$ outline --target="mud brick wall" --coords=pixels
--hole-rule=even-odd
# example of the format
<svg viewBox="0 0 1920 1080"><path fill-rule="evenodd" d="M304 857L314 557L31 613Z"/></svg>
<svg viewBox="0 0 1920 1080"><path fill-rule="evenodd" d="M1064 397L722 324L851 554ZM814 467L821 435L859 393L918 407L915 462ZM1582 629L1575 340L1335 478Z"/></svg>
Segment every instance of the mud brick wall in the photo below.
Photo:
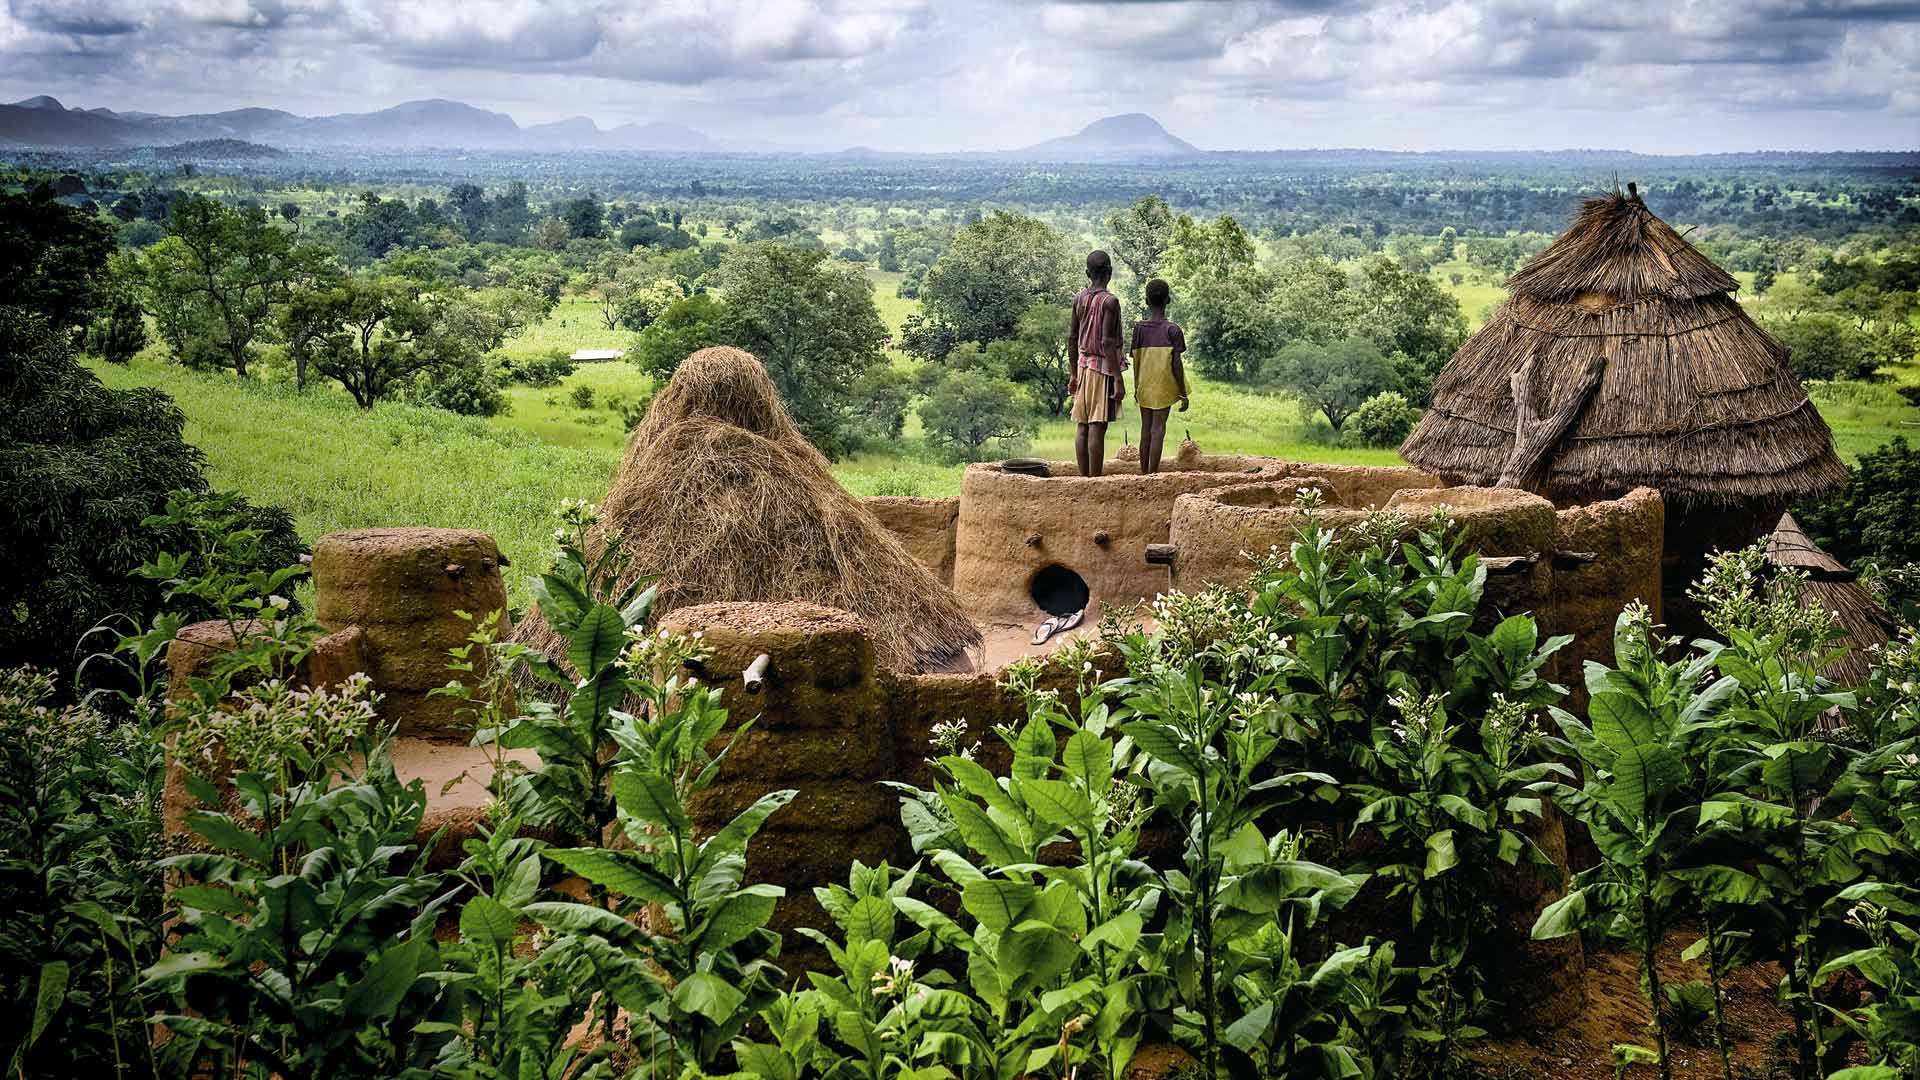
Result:
<svg viewBox="0 0 1920 1080"><path fill-rule="evenodd" d="M955 561L956 529L960 506L959 498L944 499L892 496L874 496L862 499L862 504L919 561L951 588L953 582Z"/></svg>

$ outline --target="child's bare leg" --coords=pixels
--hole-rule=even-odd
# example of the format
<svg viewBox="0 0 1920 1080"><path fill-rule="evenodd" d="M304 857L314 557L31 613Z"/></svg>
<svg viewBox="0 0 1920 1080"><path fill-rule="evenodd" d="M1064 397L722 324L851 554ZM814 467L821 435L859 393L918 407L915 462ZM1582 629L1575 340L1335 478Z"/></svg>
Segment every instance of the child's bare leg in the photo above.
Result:
<svg viewBox="0 0 1920 1080"><path fill-rule="evenodd" d="M1096 477L1102 475L1104 467L1104 444L1107 422L1080 424L1076 445L1076 451L1079 458L1081 476Z"/></svg>
<svg viewBox="0 0 1920 1080"><path fill-rule="evenodd" d="M1088 424L1081 423L1076 426L1074 445L1077 468L1081 476L1089 475L1088 468L1087 442L1088 436Z"/></svg>
<svg viewBox="0 0 1920 1080"><path fill-rule="evenodd" d="M1140 412L1141 418L1141 461L1143 474L1151 474L1159 471L1169 410L1141 408Z"/></svg>

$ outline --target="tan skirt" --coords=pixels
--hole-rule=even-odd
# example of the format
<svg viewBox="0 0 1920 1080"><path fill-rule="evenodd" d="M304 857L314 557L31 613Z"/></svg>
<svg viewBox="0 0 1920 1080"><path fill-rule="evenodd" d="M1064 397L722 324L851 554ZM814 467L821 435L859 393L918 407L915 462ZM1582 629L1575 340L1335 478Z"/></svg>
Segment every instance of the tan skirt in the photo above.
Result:
<svg viewBox="0 0 1920 1080"><path fill-rule="evenodd" d="M1083 367L1079 372L1078 388L1072 396L1071 419L1076 423L1110 423L1115 417L1117 399L1111 392L1111 379L1103 373Z"/></svg>

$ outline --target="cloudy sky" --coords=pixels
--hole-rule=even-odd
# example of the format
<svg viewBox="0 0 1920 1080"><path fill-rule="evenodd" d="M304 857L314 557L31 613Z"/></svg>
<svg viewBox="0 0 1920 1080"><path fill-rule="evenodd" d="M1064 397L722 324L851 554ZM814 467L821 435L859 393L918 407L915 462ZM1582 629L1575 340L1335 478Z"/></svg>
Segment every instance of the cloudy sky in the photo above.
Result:
<svg viewBox="0 0 1920 1080"><path fill-rule="evenodd" d="M449 97L509 113L523 124L587 115L603 125L662 119L682 122L737 145L923 150L1011 148L1070 131L1101 115L1142 110L1204 149L1380 146L1394 149L1610 147L1652 152L1920 147L1920 0L1489 0L1050 2L1024 0L269 0L0 0L0 101L48 92L70 106L180 113L262 104L306 114L369 110L420 97Z"/></svg>

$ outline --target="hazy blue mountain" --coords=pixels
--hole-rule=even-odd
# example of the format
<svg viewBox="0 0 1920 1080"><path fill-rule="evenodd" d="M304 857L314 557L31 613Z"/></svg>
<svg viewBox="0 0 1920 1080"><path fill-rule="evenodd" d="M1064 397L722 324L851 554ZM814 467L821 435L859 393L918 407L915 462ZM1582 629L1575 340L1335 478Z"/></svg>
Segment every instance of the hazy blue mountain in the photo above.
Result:
<svg viewBox="0 0 1920 1080"><path fill-rule="evenodd" d="M1014 156L1050 160L1119 159L1158 158L1196 155L1202 152L1197 147L1169 133L1157 120L1143 113L1130 113L1103 118L1088 125L1076 134L1047 140L1010 153Z"/></svg>
<svg viewBox="0 0 1920 1080"><path fill-rule="evenodd" d="M531 125L523 129L524 140L529 144L543 148L562 149L574 149L595 147L600 144L602 133L592 119L584 116L577 116L565 120Z"/></svg>
<svg viewBox="0 0 1920 1080"><path fill-rule="evenodd" d="M615 127L604 134L603 147L615 149L696 152L720 149L714 141L703 133L680 124L663 121L655 121L642 124L626 124Z"/></svg>
<svg viewBox="0 0 1920 1080"><path fill-rule="evenodd" d="M602 131L586 116L522 128L508 115L445 99L412 101L372 112L305 117L272 108L243 108L215 113L169 116L105 109L69 110L53 97L42 95L0 107L0 145L92 147L136 147L216 140L240 140L283 148L355 146L404 148L569 150L576 149L707 151L717 148L707 136L683 125L659 121Z"/></svg>

